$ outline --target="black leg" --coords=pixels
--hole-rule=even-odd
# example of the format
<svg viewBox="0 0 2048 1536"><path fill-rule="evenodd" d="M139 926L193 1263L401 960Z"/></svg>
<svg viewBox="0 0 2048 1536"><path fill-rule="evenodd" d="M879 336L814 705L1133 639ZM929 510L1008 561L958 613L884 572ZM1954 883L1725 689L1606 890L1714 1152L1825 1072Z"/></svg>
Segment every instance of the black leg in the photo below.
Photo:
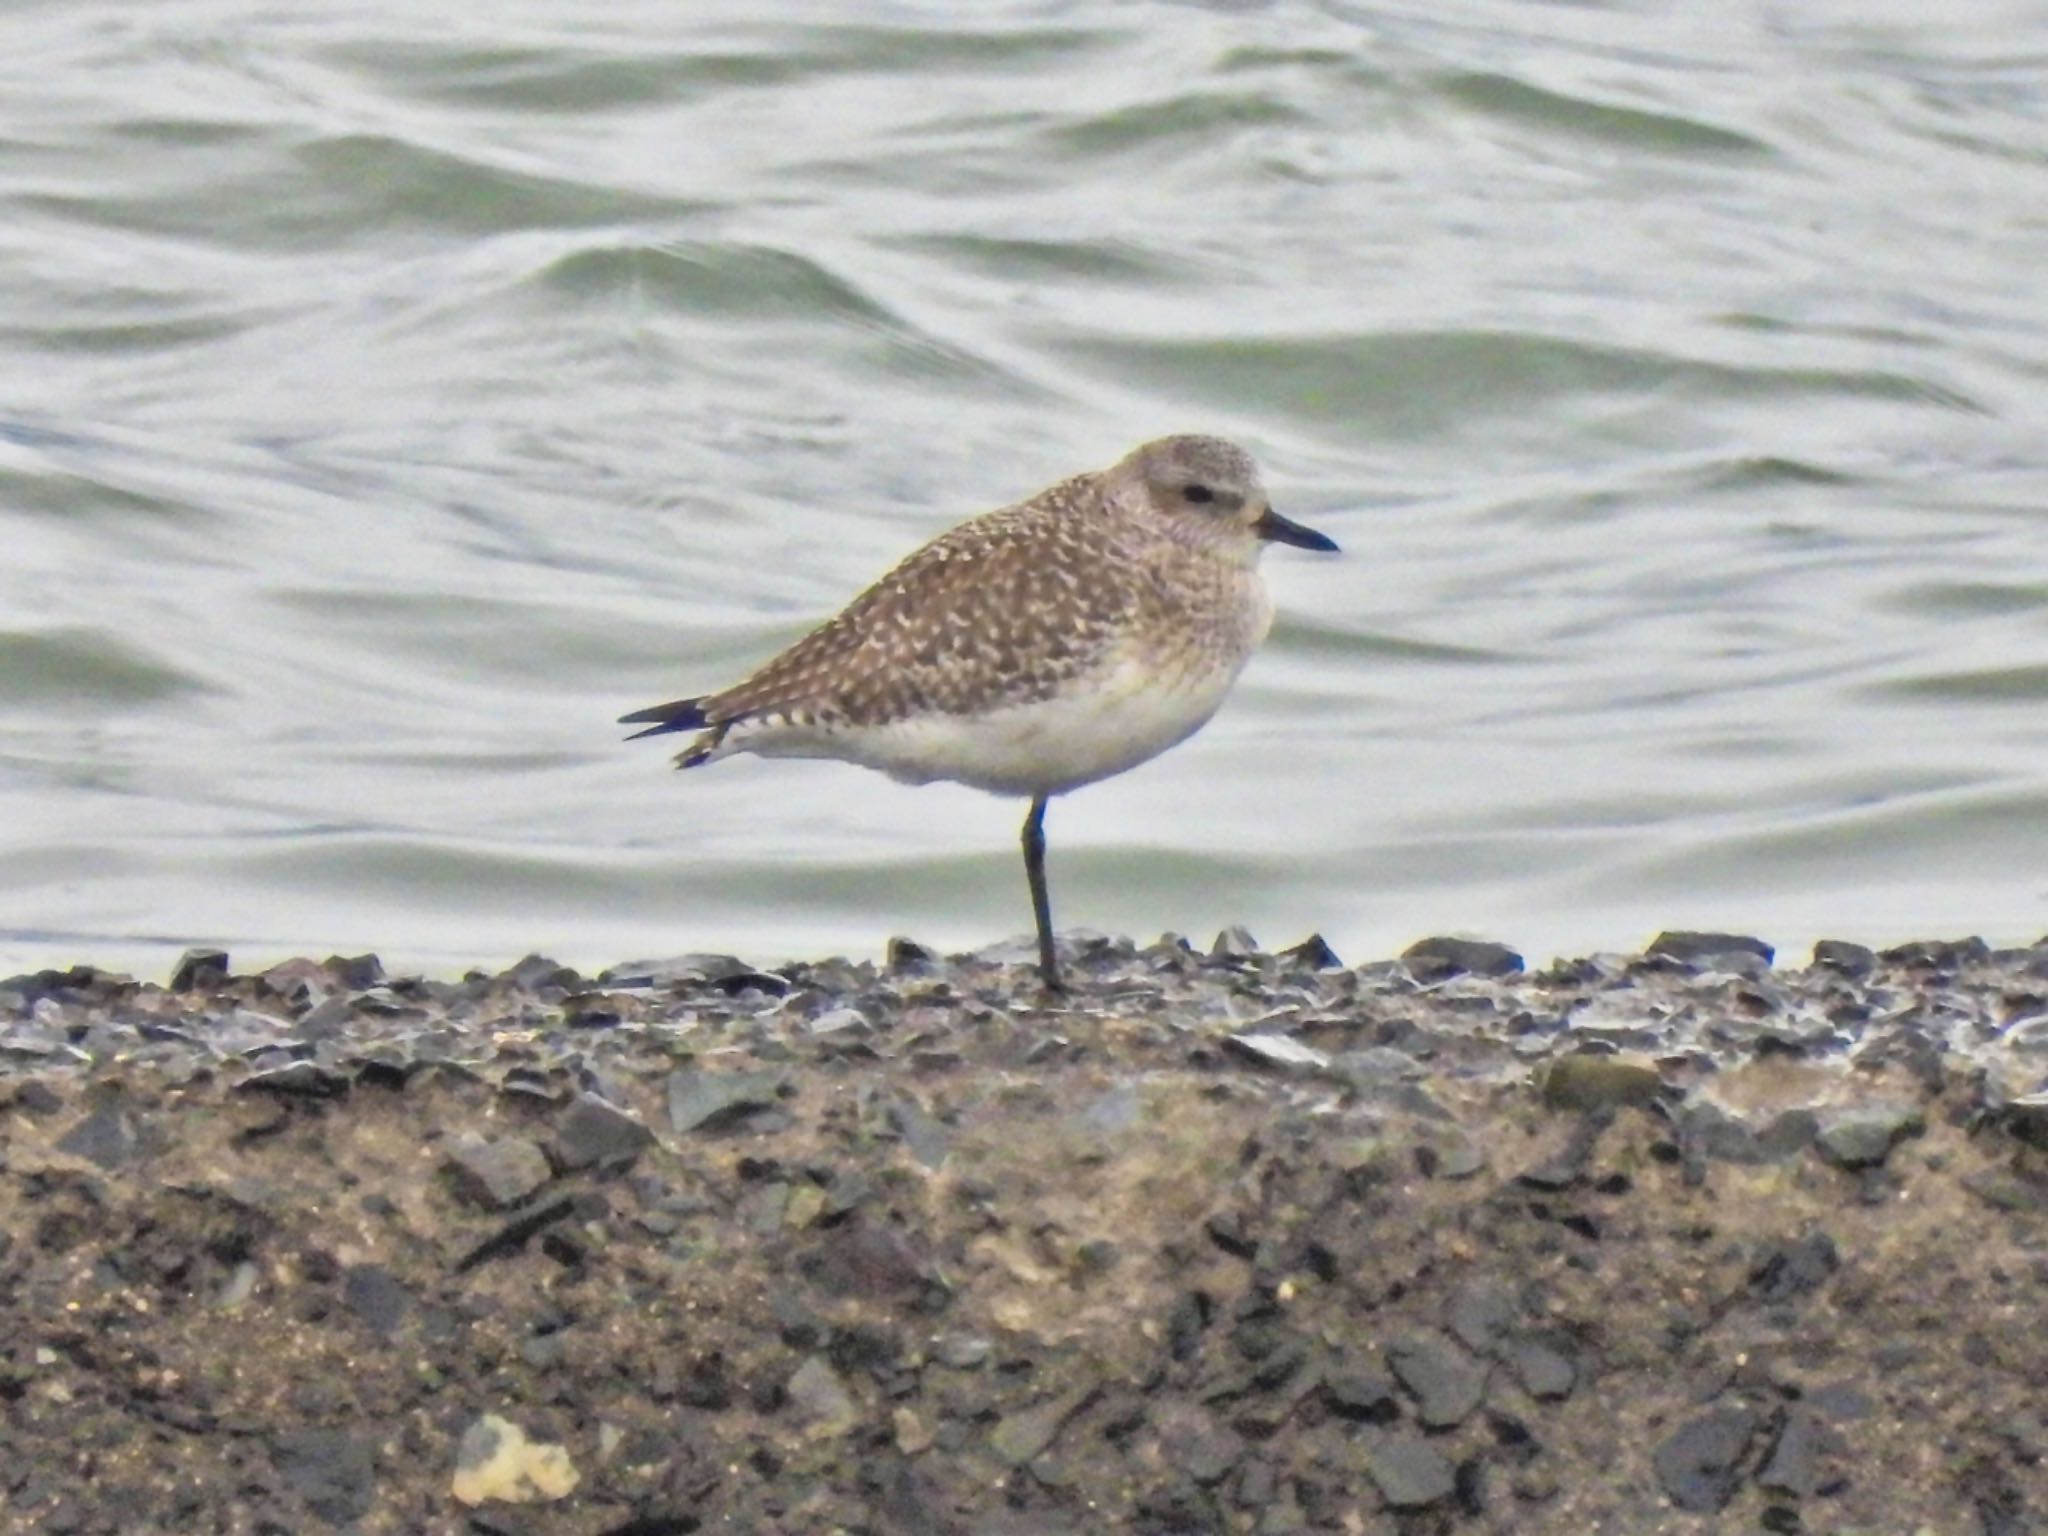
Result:
<svg viewBox="0 0 2048 1536"><path fill-rule="evenodd" d="M1053 991L1063 991L1055 950L1044 864L1045 844L1043 822L1047 801L1043 794L1034 798L1022 829L1022 847L1032 902L1039 946L1041 976L1046 987Z"/></svg>

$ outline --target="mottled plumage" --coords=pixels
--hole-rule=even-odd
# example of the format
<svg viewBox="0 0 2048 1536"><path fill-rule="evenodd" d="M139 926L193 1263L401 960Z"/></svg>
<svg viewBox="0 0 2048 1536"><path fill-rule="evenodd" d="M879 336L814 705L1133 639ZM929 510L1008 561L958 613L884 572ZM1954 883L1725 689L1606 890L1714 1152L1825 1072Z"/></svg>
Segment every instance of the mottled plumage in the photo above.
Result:
<svg viewBox="0 0 2048 1536"><path fill-rule="evenodd" d="M1042 872L1042 817L1046 798L1124 770L1183 740L1211 716L1268 629L1272 612L1255 561L1266 540L1334 550L1332 542L1271 512L1251 457L1220 439L1187 435L1147 443L1109 469L1063 481L1022 503L969 520L919 549L832 618L732 688L628 714L624 723L654 722L640 735L699 730L675 763L690 768L736 753L842 758L914 783L945 779L1033 799L1025 839L1045 980L1058 986Z"/></svg>

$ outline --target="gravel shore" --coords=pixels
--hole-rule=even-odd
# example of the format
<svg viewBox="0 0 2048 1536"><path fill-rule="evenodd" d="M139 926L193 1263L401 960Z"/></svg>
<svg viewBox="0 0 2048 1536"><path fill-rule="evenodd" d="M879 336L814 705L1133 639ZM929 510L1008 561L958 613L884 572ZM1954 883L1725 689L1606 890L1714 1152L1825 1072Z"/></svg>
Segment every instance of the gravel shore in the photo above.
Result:
<svg viewBox="0 0 2048 1536"><path fill-rule="evenodd" d="M433 1532L637 1536L706 1532L1023 1536L1041 1533L1848 1532L2020 1536L2048 1522L2048 945L1997 952L1974 940L1871 950L1825 943L1797 970L1742 936L1667 934L1641 956L1595 956L1532 973L1501 945L1432 939L1396 960L1347 969L1318 939L1272 954L1232 931L1207 950L1070 935L1071 996L1041 995L1021 946L945 958L898 940L884 965L831 960L766 968L701 954L582 976L542 958L452 982L386 975L375 957L294 960L252 976L195 951L162 986L81 967L0 980L0 1527L11 1532Z"/></svg>

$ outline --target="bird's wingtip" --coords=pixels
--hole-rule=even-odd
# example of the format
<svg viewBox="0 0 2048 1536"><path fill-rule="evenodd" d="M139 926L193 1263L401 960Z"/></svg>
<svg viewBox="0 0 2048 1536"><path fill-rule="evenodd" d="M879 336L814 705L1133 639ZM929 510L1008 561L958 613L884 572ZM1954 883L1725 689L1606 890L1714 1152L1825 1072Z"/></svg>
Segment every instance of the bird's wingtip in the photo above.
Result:
<svg viewBox="0 0 2048 1536"><path fill-rule="evenodd" d="M625 739L634 740L653 735L704 728L708 722L700 699L690 698L633 711L617 718L619 724L645 724L646 728L631 734Z"/></svg>

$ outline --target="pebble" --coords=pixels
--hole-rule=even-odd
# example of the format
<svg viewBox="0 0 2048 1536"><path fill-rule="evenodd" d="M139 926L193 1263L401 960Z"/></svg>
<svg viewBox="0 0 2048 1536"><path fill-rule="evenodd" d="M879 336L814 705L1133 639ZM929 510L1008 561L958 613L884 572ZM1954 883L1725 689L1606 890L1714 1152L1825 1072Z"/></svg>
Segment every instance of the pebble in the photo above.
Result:
<svg viewBox="0 0 2048 1536"><path fill-rule="evenodd" d="M1662 1086L1662 1078L1655 1064L1644 1055L1625 1053L1579 1053L1553 1058L1540 1076L1543 1101L1552 1108L1585 1110L1607 1106L1646 1106L1655 1100Z"/></svg>
<svg viewBox="0 0 2048 1536"><path fill-rule="evenodd" d="M1223 1041L1227 1048L1248 1060L1286 1071L1305 1072L1320 1072L1329 1070L1331 1059L1328 1054L1286 1035L1273 1032L1261 1031L1227 1035Z"/></svg>
<svg viewBox="0 0 2048 1536"><path fill-rule="evenodd" d="M299 1493L315 1516L336 1526L349 1526L363 1519L373 1507L376 1491L375 1443L372 1438L336 1429L312 1428L283 1433L273 1443L273 1453L280 1475Z"/></svg>
<svg viewBox="0 0 2048 1536"><path fill-rule="evenodd" d="M532 1442L520 1426L496 1414L484 1414L470 1423L458 1443L451 1492L459 1502L472 1506L492 1501L523 1503L560 1500L572 1493L581 1480L565 1446Z"/></svg>
<svg viewBox="0 0 2048 1536"><path fill-rule="evenodd" d="M1741 974L1755 974L1769 968L1774 958L1774 947L1752 936L1708 932L1668 931L1658 935L1647 948L1646 955L1673 960L1697 971L1728 970Z"/></svg>
<svg viewBox="0 0 2048 1536"><path fill-rule="evenodd" d="M572 1099L556 1124L555 1143L559 1161L564 1170L576 1170L601 1164L611 1166L628 1164L655 1141L653 1132L631 1113L595 1094L580 1094Z"/></svg>
<svg viewBox="0 0 2048 1536"><path fill-rule="evenodd" d="M1924 1133L1926 1121L1917 1106L1905 1104L1878 1104L1855 1106L1834 1111L1821 1120L1816 1142L1820 1154L1828 1161L1846 1170L1881 1166L1899 1141Z"/></svg>
<svg viewBox="0 0 2048 1536"><path fill-rule="evenodd" d="M832 1437L845 1433L859 1420L859 1409L842 1378L824 1358L813 1355L804 1360L787 1381L785 1392L800 1421L817 1437Z"/></svg>
<svg viewBox="0 0 2048 1536"><path fill-rule="evenodd" d="M789 1075L776 1069L711 1072L690 1068L676 1070L668 1080L667 1098L670 1123L675 1131L714 1134L740 1129L749 1118L775 1107Z"/></svg>
<svg viewBox="0 0 2048 1536"><path fill-rule="evenodd" d="M501 1210L521 1203L546 1185L554 1174L544 1151L529 1139L507 1137L489 1141L477 1136L464 1136L451 1145L446 1162L461 1193L475 1204Z"/></svg>
<svg viewBox="0 0 2048 1536"><path fill-rule="evenodd" d="M1432 937L1416 942L1404 950L1400 958L1410 975L1420 982L1433 983L1464 975L1486 978L1500 978L1520 973L1524 968L1523 956L1507 946L1494 942L1445 937Z"/></svg>
<svg viewBox="0 0 2048 1536"><path fill-rule="evenodd" d="M1094 1400L1100 1388L1091 1385L1055 1397L1029 1408L1003 1415L989 1435L989 1450L1006 1465L1021 1467L1032 1462L1050 1448L1068 1421Z"/></svg>
<svg viewBox="0 0 2048 1536"><path fill-rule="evenodd" d="M1741 1465L1759 1425L1758 1414L1748 1407L1731 1405L1714 1409L1687 1420L1662 1441L1653 1454L1653 1465L1660 1483L1677 1508L1694 1513L1717 1513L1732 1500L1739 1484Z"/></svg>
<svg viewBox="0 0 2048 1536"><path fill-rule="evenodd" d="M1455 1344L1440 1335L1416 1335L1387 1346L1387 1359L1397 1380L1416 1398L1420 1423L1433 1430L1457 1427L1476 1410L1485 1393L1486 1367Z"/></svg>
<svg viewBox="0 0 2048 1536"><path fill-rule="evenodd" d="M1363 1456L1366 1473L1389 1507L1399 1510L1423 1509L1448 1499L1456 1491L1456 1474L1452 1463L1426 1439L1416 1435L1398 1432L1374 1436L1364 1447Z"/></svg>

